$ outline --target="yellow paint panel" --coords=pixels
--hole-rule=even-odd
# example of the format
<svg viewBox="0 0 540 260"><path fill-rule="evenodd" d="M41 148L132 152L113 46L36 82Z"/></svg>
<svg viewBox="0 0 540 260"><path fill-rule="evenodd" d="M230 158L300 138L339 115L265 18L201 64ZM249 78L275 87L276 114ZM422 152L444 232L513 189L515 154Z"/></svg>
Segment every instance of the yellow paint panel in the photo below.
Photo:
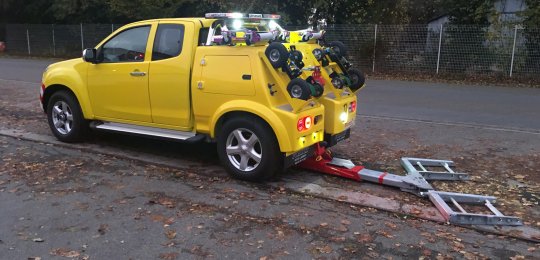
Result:
<svg viewBox="0 0 540 260"><path fill-rule="evenodd" d="M244 96L252 96L255 94L255 90L253 82L250 60L249 56L205 56L202 71L202 79L200 83L203 92L208 93Z"/></svg>
<svg viewBox="0 0 540 260"><path fill-rule="evenodd" d="M297 32L290 32L289 39L289 43L294 44L299 43L301 41L301 37L299 33Z"/></svg>

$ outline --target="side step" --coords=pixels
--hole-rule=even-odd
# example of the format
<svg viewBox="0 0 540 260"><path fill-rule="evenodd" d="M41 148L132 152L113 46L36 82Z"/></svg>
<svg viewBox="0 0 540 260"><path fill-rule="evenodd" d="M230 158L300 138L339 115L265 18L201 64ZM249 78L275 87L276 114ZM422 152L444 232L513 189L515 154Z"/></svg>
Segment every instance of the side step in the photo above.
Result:
<svg viewBox="0 0 540 260"><path fill-rule="evenodd" d="M427 191L426 193L431 201L439 210L445 219L451 223L473 225L499 225L518 226L523 225L522 221L517 217L503 215L498 209L494 207L492 203L495 203L495 197L470 194L435 191ZM495 215L470 213L466 211L459 203L462 203L474 205L484 205ZM454 211L447 202L451 202L453 206L460 211Z"/></svg>
<svg viewBox="0 0 540 260"><path fill-rule="evenodd" d="M111 131L118 132L122 132L149 136L179 140L190 141L192 140L195 141L201 140L205 137L202 135L197 135L193 132L188 132L172 130L159 128L149 127L127 124L108 122L101 122L92 125L95 129Z"/></svg>

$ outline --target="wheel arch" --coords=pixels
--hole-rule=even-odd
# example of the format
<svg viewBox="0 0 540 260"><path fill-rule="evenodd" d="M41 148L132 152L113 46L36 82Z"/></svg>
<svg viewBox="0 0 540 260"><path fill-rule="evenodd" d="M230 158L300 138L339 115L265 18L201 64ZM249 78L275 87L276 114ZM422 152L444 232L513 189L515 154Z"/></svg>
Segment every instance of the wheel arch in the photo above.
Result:
<svg viewBox="0 0 540 260"><path fill-rule="evenodd" d="M293 149L289 141L289 135L285 127L281 121L270 109L266 108L258 108L264 111L257 111L256 107L261 106L260 105L248 106L244 106L241 108L231 108L223 110L216 116L212 120L210 130L210 136L215 139L219 134L219 130L223 125L226 121L232 118L246 116L251 116L258 119L262 122L266 124L272 131L277 141L278 141L279 147L282 152L289 151ZM251 109L245 109L249 107Z"/></svg>
<svg viewBox="0 0 540 260"><path fill-rule="evenodd" d="M67 86L62 84L52 84L48 86L45 89L43 96L43 101L42 106L44 111L47 111L47 107L50 99L54 93L56 93L60 91L65 91L69 93L74 96L80 107L84 117L89 118L88 112L85 108L85 103L75 91Z"/></svg>

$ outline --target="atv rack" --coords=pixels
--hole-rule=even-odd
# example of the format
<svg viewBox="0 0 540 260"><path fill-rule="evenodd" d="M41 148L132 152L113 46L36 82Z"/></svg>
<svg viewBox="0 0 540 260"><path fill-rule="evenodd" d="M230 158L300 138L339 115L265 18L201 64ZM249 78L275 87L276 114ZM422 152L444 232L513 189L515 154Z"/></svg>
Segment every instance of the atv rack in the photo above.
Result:
<svg viewBox="0 0 540 260"><path fill-rule="evenodd" d="M496 198L491 196L437 191L427 180L441 180L462 181L470 179L467 173L458 173L453 170L454 162L447 160L440 160L416 158L401 158L401 164L408 174L404 175L399 175L367 169L363 166L355 165L352 161L335 157L323 146L317 143L314 156L307 159L298 165L301 168L338 176L359 181L365 180L366 181L399 188L403 191L411 193L421 197L429 198L447 221L454 224L483 225L501 225L516 226L523 225L522 221L517 217L504 215L497 209L493 205ZM494 214L476 214L468 212L458 203L476 205L484 205ZM442 168L446 171L431 171L430 168ZM458 211L453 210L453 205ZM448 204L447 202L451 202L452 206Z"/></svg>

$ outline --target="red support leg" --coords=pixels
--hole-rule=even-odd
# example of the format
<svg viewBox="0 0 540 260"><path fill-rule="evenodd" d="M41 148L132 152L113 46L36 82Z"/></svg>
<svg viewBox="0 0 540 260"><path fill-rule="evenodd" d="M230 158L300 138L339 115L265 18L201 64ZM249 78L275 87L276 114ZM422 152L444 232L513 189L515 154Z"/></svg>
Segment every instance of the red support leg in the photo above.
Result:
<svg viewBox="0 0 540 260"><path fill-rule="evenodd" d="M316 144L315 155L298 164L298 167L310 170L327 174L334 175L350 179L357 181L361 181L361 176L357 173L365 167L362 166L355 166L351 168L342 167L330 164L333 158L330 152L323 146Z"/></svg>

